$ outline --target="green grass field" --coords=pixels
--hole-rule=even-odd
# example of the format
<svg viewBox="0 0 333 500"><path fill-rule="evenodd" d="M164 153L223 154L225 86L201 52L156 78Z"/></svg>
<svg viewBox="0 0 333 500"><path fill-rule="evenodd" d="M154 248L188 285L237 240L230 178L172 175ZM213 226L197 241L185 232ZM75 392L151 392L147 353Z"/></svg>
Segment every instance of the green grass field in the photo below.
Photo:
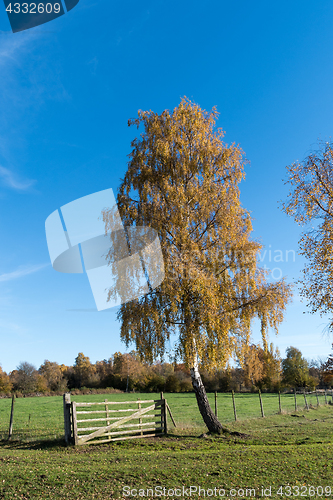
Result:
<svg viewBox="0 0 333 500"><path fill-rule="evenodd" d="M31 441L60 439L64 434L62 396L40 397L17 398L15 402L13 435L13 439L27 442ZM194 393L164 393L178 427L182 429L188 429L195 428L204 430L203 422L198 410ZM236 408L238 420L261 417L260 403L258 394L242 393L235 395ZM114 393L116 394L71 396L73 401L94 402L107 400L112 401L134 401L138 399L159 399L159 394L147 393L134 394ZM218 393L218 415L224 423L234 422L234 414L232 402L232 397L230 393ZM11 402L9 398L0 399L0 440L6 439L8 435ZM279 409L278 394L262 394L263 405L265 416L277 414ZM294 394L281 394L281 400L282 412L288 412L295 411ZM297 394L297 409L304 409L304 396ZM317 398L313 394L307 398L309 405L317 406ZM207 394L214 410L214 394ZM318 399L323 406L325 402L323 394ZM326 398L331 402L331 397Z"/></svg>
<svg viewBox="0 0 333 500"><path fill-rule="evenodd" d="M176 430L169 421L169 435L164 437L125 441L108 444L66 448L63 443L62 397L18 398L15 403L13 439L7 442L11 400L0 399L0 431L1 435L0 458L0 498L47 499L88 499L163 498L204 498L204 493L211 498L265 498L261 489L272 487L270 498L333 498L333 480L331 472L333 460L333 405L317 406L315 397L308 402L314 406L308 411L304 410L304 396L296 396L299 409L295 413L293 395L282 395L282 409L290 413L278 415L278 395L262 394L266 418L261 418L258 394L235 395L239 421L234 422L231 394L218 394L218 413L221 421L228 424L229 429L245 433L248 437L237 437L226 435L203 438L198 437L205 429L197 409L194 394L165 394L177 424ZM72 396L74 401L136 400L139 394L106 394L108 395ZM156 394L140 394L141 399L159 398ZM202 488L200 497L194 488ZM210 399L213 406L215 396L211 393Z"/></svg>

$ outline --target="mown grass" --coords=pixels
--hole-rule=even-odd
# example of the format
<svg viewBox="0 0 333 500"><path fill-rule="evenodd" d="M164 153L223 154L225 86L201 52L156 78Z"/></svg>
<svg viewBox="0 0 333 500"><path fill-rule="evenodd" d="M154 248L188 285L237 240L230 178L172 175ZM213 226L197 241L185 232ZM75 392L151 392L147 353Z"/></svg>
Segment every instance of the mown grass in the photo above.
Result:
<svg viewBox="0 0 333 500"><path fill-rule="evenodd" d="M126 441L103 445L66 448L63 444L61 426L52 427L51 422L56 422L60 412L62 425L62 398L26 398L17 400L15 411L21 406L22 416L27 419L22 405L31 412L40 407L40 435L35 429L36 438L23 439L23 427L21 440L14 425L13 442L2 440L0 448L0 498L47 499L107 499L140 498L133 495L125 496L124 485L135 490L159 487L168 489L185 487L186 492L191 485L206 489L223 488L226 495L211 498L262 498L261 488L272 486L272 498L289 498L277 494L279 486L283 486L283 492L288 494L287 485L303 488L296 496L297 489L291 490L295 497L313 490L305 489L311 486L331 486L333 494L332 466L333 408L330 404L305 411L292 411L288 414L273 414L261 419L258 395L246 395L239 403L239 413L248 412L248 417L255 413L258 418L243 418L237 422L232 421L233 413L231 401L231 418L225 405L232 396L219 394L219 414L222 421L227 422L230 430L245 433L247 437L237 437L230 435L199 437L205 429L197 417L194 396L190 394L180 395L166 395L178 425L175 430L171 425L169 435L165 437ZM71 398L79 401L113 399L123 400L136 399L139 395L109 395L77 396ZM266 414L279 408L277 396L263 394L263 401ZM8 425L11 402L2 400L0 406L1 429L4 417ZM318 494L311 494L311 498L333 498L320 490ZM246 489L255 488L255 495L245 495ZM204 498L196 493L192 491L191 498ZM243 496L236 493L239 488L244 488ZM236 495L229 494L231 488L235 488ZM195 424L190 427L188 416ZM173 498L167 495L160 498ZM190 498L182 495L177 498Z"/></svg>

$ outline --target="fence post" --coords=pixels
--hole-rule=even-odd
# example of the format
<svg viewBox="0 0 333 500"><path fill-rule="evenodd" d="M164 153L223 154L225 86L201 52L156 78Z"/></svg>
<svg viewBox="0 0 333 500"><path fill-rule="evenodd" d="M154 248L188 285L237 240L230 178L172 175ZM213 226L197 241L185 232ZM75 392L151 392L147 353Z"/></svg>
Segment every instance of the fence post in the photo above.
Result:
<svg viewBox="0 0 333 500"><path fill-rule="evenodd" d="M279 390L278 394L279 400L279 411L280 415L282 413L281 402L281 395Z"/></svg>
<svg viewBox="0 0 333 500"><path fill-rule="evenodd" d="M309 410L309 408L306 397L305 390L304 388L303 392L305 401L306 409Z"/></svg>
<svg viewBox="0 0 333 500"><path fill-rule="evenodd" d="M319 406L319 400L318 396L317 389L315 390L317 401L317 406Z"/></svg>
<svg viewBox="0 0 333 500"><path fill-rule="evenodd" d="M259 388L259 395L261 410L262 417L264 418L265 414L264 416L263 404L262 403L261 392Z"/></svg>
<svg viewBox="0 0 333 500"><path fill-rule="evenodd" d="M327 399L326 388L324 393L325 399L325 405L327 405Z"/></svg>
<svg viewBox="0 0 333 500"><path fill-rule="evenodd" d="M218 416L217 409L217 391L215 391L215 414L216 418Z"/></svg>
<svg viewBox="0 0 333 500"><path fill-rule="evenodd" d="M78 443L78 439L77 424L77 419L76 406L76 402L72 402L71 404L72 412L73 434L74 442L75 445L79 444Z"/></svg>
<svg viewBox="0 0 333 500"><path fill-rule="evenodd" d="M166 401L164 398L163 392L161 392L161 401L162 399L161 412L162 420L163 424L162 427L164 427L164 433L167 434L167 416Z"/></svg>
<svg viewBox="0 0 333 500"><path fill-rule="evenodd" d="M237 421L237 416L235 403L234 390L232 390L232 395L233 405L234 413L235 421Z"/></svg>
<svg viewBox="0 0 333 500"><path fill-rule="evenodd" d="M171 419L173 423L174 427L176 427L176 424L174 419L170 408L167 402L166 401L166 405Z"/></svg>
<svg viewBox="0 0 333 500"><path fill-rule="evenodd" d="M13 418L14 408L15 398L15 394L13 394L12 397L11 413L10 418L9 432L8 439L9 440L11 439L13 426Z"/></svg>
<svg viewBox="0 0 333 500"><path fill-rule="evenodd" d="M297 403L296 392L296 388L294 388L294 392L295 406L295 411L297 411Z"/></svg>
<svg viewBox="0 0 333 500"><path fill-rule="evenodd" d="M65 441L67 445L71 442L72 435L71 428L71 402L70 393L66 393L64 394L63 395L63 403L64 419Z"/></svg>

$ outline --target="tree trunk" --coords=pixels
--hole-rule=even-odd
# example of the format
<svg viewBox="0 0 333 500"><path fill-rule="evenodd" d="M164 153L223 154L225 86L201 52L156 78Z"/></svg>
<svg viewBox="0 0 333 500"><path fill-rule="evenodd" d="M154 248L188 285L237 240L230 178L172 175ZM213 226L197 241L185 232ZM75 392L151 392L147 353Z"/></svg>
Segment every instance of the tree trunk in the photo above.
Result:
<svg viewBox="0 0 333 500"><path fill-rule="evenodd" d="M194 367L190 369L192 384L195 392L198 405L200 412L207 427L209 432L222 434L224 432L229 432L229 430L223 426L213 412L210 406L207 396L198 368L197 362L195 362Z"/></svg>

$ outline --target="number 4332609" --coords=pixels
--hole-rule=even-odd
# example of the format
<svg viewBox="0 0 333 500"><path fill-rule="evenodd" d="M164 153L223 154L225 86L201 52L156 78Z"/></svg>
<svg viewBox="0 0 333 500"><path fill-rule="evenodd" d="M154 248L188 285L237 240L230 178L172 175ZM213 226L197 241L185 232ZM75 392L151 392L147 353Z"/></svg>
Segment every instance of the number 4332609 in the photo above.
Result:
<svg viewBox="0 0 333 500"><path fill-rule="evenodd" d="M22 4L18 3L13 3L15 4L10 3L6 9L7 12L11 14L14 13L20 14L19 13L25 14L29 13L31 14L35 13L38 14L47 13L49 14L54 12L56 14L60 13L61 5L58 3L53 4L49 3L43 4L45 3L29 3L31 4L25 3Z"/></svg>

